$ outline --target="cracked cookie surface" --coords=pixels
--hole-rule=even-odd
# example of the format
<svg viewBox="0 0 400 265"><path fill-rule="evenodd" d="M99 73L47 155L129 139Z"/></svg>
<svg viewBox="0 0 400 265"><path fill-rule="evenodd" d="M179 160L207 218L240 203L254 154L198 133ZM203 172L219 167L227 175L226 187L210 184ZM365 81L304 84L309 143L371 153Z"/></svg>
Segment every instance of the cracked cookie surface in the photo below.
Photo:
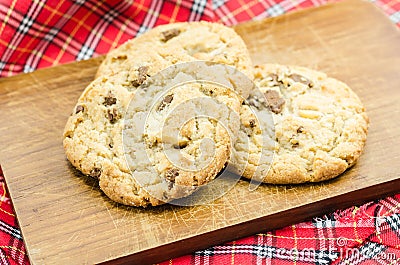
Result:
<svg viewBox="0 0 400 265"><path fill-rule="evenodd" d="M100 187L108 197L115 201L128 205L140 206L157 205L191 194L199 186L212 181L228 160L231 153L230 133L237 132L241 97L229 88L210 83L195 83L204 75L209 76L216 72L226 74L231 70L220 65L196 64L191 66L173 65L159 75L151 75L156 67L150 63L145 66L139 64L129 71L121 71L115 74L100 77L91 83L85 90L79 99L66 125L64 133L64 146L67 157L75 167L85 174L99 179ZM187 123L179 123L182 131L179 137L161 129L164 123L173 126L177 121L173 117L188 119ZM201 114L203 110L208 110L211 118L190 119L195 114ZM223 106L227 106L237 115L237 122L233 120ZM205 99L220 102L220 106L201 104ZM137 130L138 125L145 118L146 124L142 129L133 133L130 129ZM228 87L235 87L234 80L225 80ZM195 161L196 165L188 168L187 161ZM218 124L219 120L230 122L224 125ZM173 109L175 115L167 114ZM165 90L169 92L161 97ZM173 127L176 133L177 126ZM198 103L197 98L202 99Z"/></svg>
<svg viewBox="0 0 400 265"><path fill-rule="evenodd" d="M144 190L137 187L137 183L126 175L131 173L123 158L123 146L122 134L125 112L133 95L139 88L148 86L152 81L152 77L164 69L185 62L191 62L202 60L230 66L237 71L244 73L235 80L232 79L232 69L222 69L222 75L217 66L210 66L210 71L202 72L197 66L192 66L187 69L186 74L195 73L191 78L204 79L211 79L217 82L234 88L244 99L250 90L251 63L249 54L243 40L231 29L219 24L204 22L192 22L170 24L157 27L137 38L130 40L108 54L98 70L97 77L84 91L67 122L64 133L64 148L68 158L75 167L83 173L99 179L101 189L106 192L109 197L113 195L113 200L129 205L144 206L165 203L151 196ZM162 104L168 104L168 100Z"/></svg>
<svg viewBox="0 0 400 265"><path fill-rule="evenodd" d="M259 88L253 90L241 108L241 126L235 148L232 164L237 167L243 167L242 176L267 183L278 184L294 184L308 182L316 182L334 178L356 163L363 149L366 140L369 121L364 108L358 96L345 84L320 72L301 67L267 64L254 67L254 74L255 83Z"/></svg>
<svg viewBox="0 0 400 265"><path fill-rule="evenodd" d="M198 187L212 181L223 168L230 158L233 142L231 142L232 136L238 129L240 102L239 98L232 90L215 84L199 83L184 83L165 92L162 87L153 86L137 92L126 112L123 138L124 144L124 150L127 160L127 165L133 177L152 197L157 198L161 201L169 201L189 195ZM124 182L113 177L104 176L100 183L106 194L113 194L116 186L122 186ZM125 193L124 198L130 195Z"/></svg>

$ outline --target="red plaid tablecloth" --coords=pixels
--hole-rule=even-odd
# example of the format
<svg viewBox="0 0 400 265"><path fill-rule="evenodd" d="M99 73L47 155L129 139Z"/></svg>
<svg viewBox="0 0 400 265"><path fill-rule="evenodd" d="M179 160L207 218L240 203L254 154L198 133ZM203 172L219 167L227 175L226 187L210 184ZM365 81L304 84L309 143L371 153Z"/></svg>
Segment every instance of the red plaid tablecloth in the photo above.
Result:
<svg viewBox="0 0 400 265"><path fill-rule="evenodd" d="M243 21L279 15L290 11L325 4L326 0L242 0L234 1L218 0L208 1L204 0L156 1L143 0L139 1L100 1L88 0L44 1L0 0L0 77L8 76L68 62L86 59L103 54L127 40L157 25L177 21L190 21L199 20L218 21L228 25L233 25ZM281 229L201 250L186 256L167 261L161 264L353 264L400 264L400 194L395 196L371 202L361 206L352 208ZM0 264L29 264L22 238L0 168ZM393 22L400 26L400 0L375 0L374 3L386 13Z"/></svg>

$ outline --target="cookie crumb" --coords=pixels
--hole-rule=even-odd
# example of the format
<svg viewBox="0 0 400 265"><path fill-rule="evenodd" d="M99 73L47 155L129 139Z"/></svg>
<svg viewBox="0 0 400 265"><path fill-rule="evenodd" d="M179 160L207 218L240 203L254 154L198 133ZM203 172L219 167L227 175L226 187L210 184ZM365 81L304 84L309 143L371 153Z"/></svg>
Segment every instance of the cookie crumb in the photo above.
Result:
<svg viewBox="0 0 400 265"><path fill-rule="evenodd" d="M254 119L250 119L252 120L249 120L249 124L251 128L254 128L256 125L256 121Z"/></svg>

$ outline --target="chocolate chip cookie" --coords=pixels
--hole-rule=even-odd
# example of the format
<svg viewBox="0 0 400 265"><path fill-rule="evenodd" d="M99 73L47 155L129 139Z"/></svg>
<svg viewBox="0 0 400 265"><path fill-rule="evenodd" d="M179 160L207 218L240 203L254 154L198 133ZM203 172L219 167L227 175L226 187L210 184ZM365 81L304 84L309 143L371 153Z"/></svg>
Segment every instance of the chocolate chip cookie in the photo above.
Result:
<svg viewBox="0 0 400 265"><path fill-rule="evenodd" d="M180 51L188 56L191 61L200 60L229 65L234 67L245 74L251 79L251 62L249 53L243 41L237 33L232 29L221 24L202 21L203 22L185 22L168 24L159 26L152 29L137 38L131 39L109 53L108 54L98 69L97 76L109 73L117 72L123 69L129 68L131 64L137 61L137 54L148 53L152 53L157 54L159 49L163 47L169 47L176 51ZM169 55L174 58L174 52Z"/></svg>
<svg viewBox="0 0 400 265"><path fill-rule="evenodd" d="M356 163L362 152L366 140L369 121L365 109L357 95L345 84L320 72L301 67L266 64L254 67L254 80L259 89L254 89L241 107L241 127L235 147L234 157L231 162L235 167L244 169L239 173L248 178L266 183L279 184L294 184L308 182L316 182L334 178Z"/></svg>
<svg viewBox="0 0 400 265"><path fill-rule="evenodd" d="M99 77L88 86L79 99L65 128L64 135L64 147L68 158L74 166L85 174L99 179L100 188L114 201L128 205L138 206L159 205L191 194L200 186L212 181L230 159L234 136L239 129L239 111L242 98L232 88L238 85L234 83L235 78L226 78L225 82L226 86L204 80L202 76L211 76L221 70L219 76L229 76L230 69L223 65L212 65L202 62L189 65L176 64L155 75L150 74L154 68L151 64L136 66L128 71L122 70L117 73Z"/></svg>

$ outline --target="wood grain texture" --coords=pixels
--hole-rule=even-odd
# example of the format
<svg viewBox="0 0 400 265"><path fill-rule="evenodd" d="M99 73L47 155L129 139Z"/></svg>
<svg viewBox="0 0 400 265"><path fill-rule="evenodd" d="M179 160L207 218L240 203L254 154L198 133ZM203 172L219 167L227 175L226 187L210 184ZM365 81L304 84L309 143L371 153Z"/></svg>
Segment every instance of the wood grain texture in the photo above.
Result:
<svg viewBox="0 0 400 265"><path fill-rule="evenodd" d="M400 119L400 81L398 77L400 70L400 34L387 18L370 3L353 0L265 20L240 25L235 28L248 45L255 63L273 62L306 66L321 70L348 83L360 96L371 120L369 135L365 151L357 165L338 178L324 183L311 185L283 186L263 185L253 192L248 191L248 181L242 180L224 196L208 205L189 207L179 207L168 205L147 209L139 209L122 206L112 202L100 192L96 183L73 169L65 158L62 146L62 131L68 116L83 89L92 79L101 58L51 68L0 80L0 159L32 264L90 264L94 263L141 264L160 261L219 243L290 224L337 209L400 191L400 149L396 146L400 141L400 131L397 127Z"/></svg>

